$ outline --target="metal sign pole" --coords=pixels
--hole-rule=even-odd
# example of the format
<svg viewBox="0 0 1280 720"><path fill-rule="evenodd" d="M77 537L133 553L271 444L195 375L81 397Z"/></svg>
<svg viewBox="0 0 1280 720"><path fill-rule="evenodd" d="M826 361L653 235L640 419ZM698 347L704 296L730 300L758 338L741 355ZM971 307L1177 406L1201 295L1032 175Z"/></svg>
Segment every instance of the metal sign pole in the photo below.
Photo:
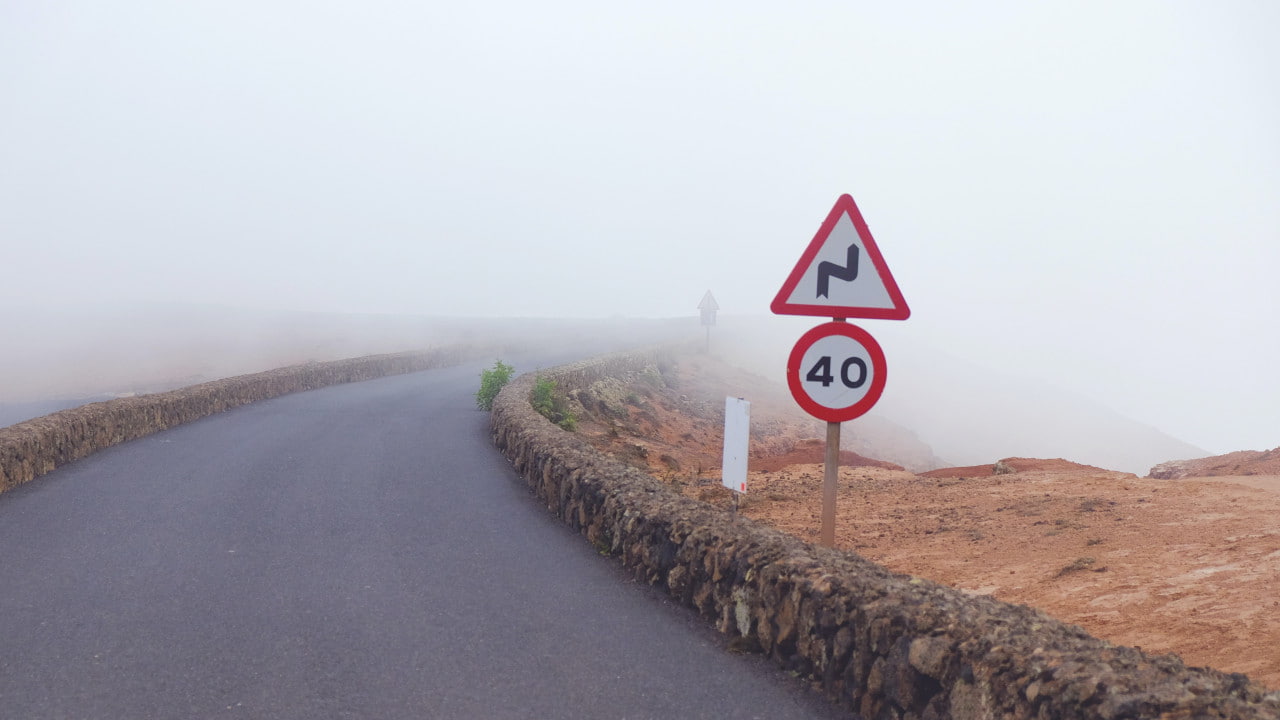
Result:
<svg viewBox="0 0 1280 720"><path fill-rule="evenodd" d="M836 496L837 498L841 423L828 421L827 425L821 526L820 535L821 545L835 548ZM846 322L846 318L833 318L833 322L842 323Z"/></svg>
<svg viewBox="0 0 1280 720"><path fill-rule="evenodd" d="M836 497L837 495L841 423L828 421L826 441L820 540L821 545L835 548Z"/></svg>

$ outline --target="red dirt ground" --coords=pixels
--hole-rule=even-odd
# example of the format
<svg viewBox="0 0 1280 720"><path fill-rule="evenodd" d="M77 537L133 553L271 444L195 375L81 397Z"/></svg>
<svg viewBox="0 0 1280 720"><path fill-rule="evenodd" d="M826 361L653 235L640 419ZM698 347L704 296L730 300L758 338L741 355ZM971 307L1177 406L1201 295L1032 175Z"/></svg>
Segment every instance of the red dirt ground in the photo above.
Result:
<svg viewBox="0 0 1280 720"><path fill-rule="evenodd" d="M752 460L751 467L757 471L777 471L794 465L813 464L821 464L825 462L825 441L815 438L798 442L793 450L782 454L760 457ZM892 470L903 470L902 466L892 463L868 458L849 450L842 450L839 454L839 466L844 467L875 467Z"/></svg>
<svg viewBox="0 0 1280 720"><path fill-rule="evenodd" d="M1056 460L1004 459L1013 473L995 475L991 465L933 471L918 476L887 463L842 454L838 500L837 544L900 572L925 577L974 593L1038 607L1099 637L1155 653L1175 652L1190 664L1243 673L1271 688L1280 687L1280 473L1225 477L1157 480ZM809 541L817 542L823 469L819 424L801 415L783 389L700 355L662 372L662 381L640 380L626 388L631 400L608 416L586 412L579 431L599 446L669 482L689 496L727 508L732 495L720 486L718 470L725 395L749 395L752 402L752 468L740 512Z"/></svg>

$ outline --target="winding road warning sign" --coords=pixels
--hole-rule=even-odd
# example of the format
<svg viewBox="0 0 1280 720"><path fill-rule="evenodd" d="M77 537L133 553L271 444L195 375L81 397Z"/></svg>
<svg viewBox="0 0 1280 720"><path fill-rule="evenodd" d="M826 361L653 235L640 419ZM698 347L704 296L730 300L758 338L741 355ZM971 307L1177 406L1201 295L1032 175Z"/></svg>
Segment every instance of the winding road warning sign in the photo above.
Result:
<svg viewBox="0 0 1280 720"><path fill-rule="evenodd" d="M839 318L856 318L905 320L910 316L910 310L852 197L846 193L839 198L771 304L772 313L787 315L812 315Z"/></svg>
<svg viewBox="0 0 1280 720"><path fill-rule="evenodd" d="M848 421L865 414L880 398L885 388L887 367L883 350L870 334L861 328L844 322L829 322L811 329L798 340L789 357L787 365L787 380L793 396L801 407L816 418L832 423Z"/></svg>

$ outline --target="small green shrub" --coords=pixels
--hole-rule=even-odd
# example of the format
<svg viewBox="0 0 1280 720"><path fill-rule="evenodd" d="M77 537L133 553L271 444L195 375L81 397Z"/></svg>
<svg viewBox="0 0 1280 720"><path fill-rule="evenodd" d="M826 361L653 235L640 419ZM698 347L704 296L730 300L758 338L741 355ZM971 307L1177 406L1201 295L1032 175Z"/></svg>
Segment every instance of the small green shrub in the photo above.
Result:
<svg viewBox="0 0 1280 720"><path fill-rule="evenodd" d="M540 375L535 378L535 382L530 397L531 406L540 414L563 429L570 431L576 430L578 419L570 409L568 400L563 393L559 392L556 381Z"/></svg>
<svg viewBox="0 0 1280 720"><path fill-rule="evenodd" d="M553 398L556 385L554 381L544 377L539 374L535 379L534 385L530 395L530 402L534 410L548 418L553 406Z"/></svg>
<svg viewBox="0 0 1280 720"><path fill-rule="evenodd" d="M477 405L481 410L490 411L495 398L501 389L509 382L514 371L513 367L504 363L500 360L496 360L493 368L484 370L481 374L481 385L475 396Z"/></svg>

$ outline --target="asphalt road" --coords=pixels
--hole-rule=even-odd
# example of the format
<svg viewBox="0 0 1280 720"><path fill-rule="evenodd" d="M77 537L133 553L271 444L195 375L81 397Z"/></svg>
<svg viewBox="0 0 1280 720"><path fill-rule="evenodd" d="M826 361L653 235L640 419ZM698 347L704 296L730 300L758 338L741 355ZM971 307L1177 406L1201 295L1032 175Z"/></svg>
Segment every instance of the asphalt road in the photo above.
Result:
<svg viewBox="0 0 1280 720"><path fill-rule="evenodd" d="M55 718L822 718L843 716L821 698L759 657L729 654L722 637L647 587L629 581L616 564L546 513L488 441L487 415L473 408L480 363L324 389L251 405L101 452L0 496L0 718Z"/></svg>

